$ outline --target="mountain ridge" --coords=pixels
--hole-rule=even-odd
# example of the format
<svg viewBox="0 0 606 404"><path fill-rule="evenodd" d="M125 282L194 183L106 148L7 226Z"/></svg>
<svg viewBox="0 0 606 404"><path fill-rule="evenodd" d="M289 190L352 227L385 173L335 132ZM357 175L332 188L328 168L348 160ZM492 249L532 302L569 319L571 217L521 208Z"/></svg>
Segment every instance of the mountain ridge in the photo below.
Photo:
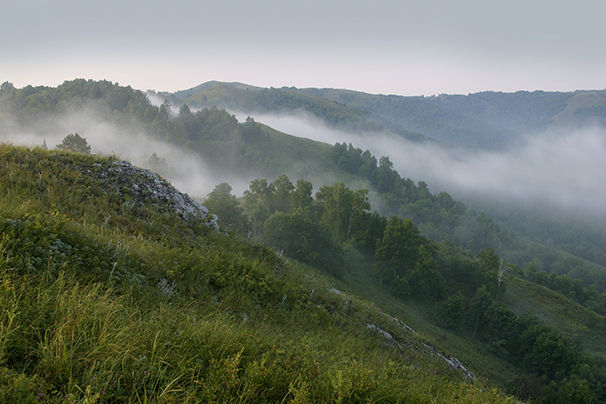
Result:
<svg viewBox="0 0 606 404"><path fill-rule="evenodd" d="M606 90L579 90L572 92L519 91L511 93L486 91L465 95L409 96L373 94L346 89L285 87L268 89L240 83L228 83L209 81L186 91L189 97L180 97L179 102L190 102L195 106L205 106L216 105L223 108L243 108L243 112L256 112L281 111L252 105L250 98L238 101L247 87L258 93L269 90L290 93L294 92L333 102L363 114L363 119L378 125L373 130L387 130L404 134L411 139L429 138L448 144L470 148L501 149L510 145L523 134L545 130L554 125L561 125L573 127L601 120L601 108L606 108ZM201 102L204 93L216 86L239 89L239 93L221 95L232 99L223 99L216 95L207 98L206 102ZM315 114L322 120L322 115ZM168 96L172 93L161 93Z"/></svg>

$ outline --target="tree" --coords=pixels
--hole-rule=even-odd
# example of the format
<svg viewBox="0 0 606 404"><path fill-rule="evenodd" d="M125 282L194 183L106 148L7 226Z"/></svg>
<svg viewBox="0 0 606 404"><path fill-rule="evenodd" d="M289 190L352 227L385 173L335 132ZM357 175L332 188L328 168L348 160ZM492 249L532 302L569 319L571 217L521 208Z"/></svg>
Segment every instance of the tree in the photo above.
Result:
<svg viewBox="0 0 606 404"><path fill-rule="evenodd" d="M406 299L410 296L411 292L410 285L408 281L405 277L399 278L401 277L397 277L392 280L390 285L391 293L395 296L402 299Z"/></svg>
<svg viewBox="0 0 606 404"><path fill-rule="evenodd" d="M282 175L272 182L272 186L273 186L275 190L274 195L274 208L276 212L289 212L291 205L291 196L295 188L286 175L282 173Z"/></svg>
<svg viewBox="0 0 606 404"><path fill-rule="evenodd" d="M396 216L394 216L388 220L382 239L378 240L377 247L375 254L376 261L375 268L379 275L381 284L384 279L394 279L399 276L406 276L413 267L417 260L421 238L420 233L416 225L414 225L410 219L402 219Z"/></svg>
<svg viewBox="0 0 606 404"><path fill-rule="evenodd" d="M371 208L367 198L368 189L358 189L355 192L345 186L344 182L336 182L333 186L322 186L316 195L317 200L323 204L323 211L322 220L329 226L339 241L345 241L351 239L351 230L355 219L363 213Z"/></svg>
<svg viewBox="0 0 606 404"><path fill-rule="evenodd" d="M437 269L436 263L425 245L421 245L418 249L418 255L413 270L407 274L407 278L412 290L417 297L430 297L434 299L442 298L445 294L445 283L443 277Z"/></svg>
<svg viewBox="0 0 606 404"><path fill-rule="evenodd" d="M240 127L240 132L243 139L245 143L254 143L262 139L263 133L261 127L255 122L254 118L248 116L246 120Z"/></svg>
<svg viewBox="0 0 606 404"><path fill-rule="evenodd" d="M212 213L218 215L218 222L220 226L228 231L233 231L243 233L249 232L251 227L249 221L235 196L231 194L232 188L228 183L224 182L215 186L214 190L208 194L208 198L204 203L205 207Z"/></svg>
<svg viewBox="0 0 606 404"><path fill-rule="evenodd" d="M297 180L295 191L294 189L291 195L291 205L290 209L294 212L299 208L303 209L310 208L312 204L313 200L312 194L313 186L311 182L301 179Z"/></svg>
<svg viewBox="0 0 606 404"><path fill-rule="evenodd" d="M555 404L567 404L571 403L584 404L590 404L598 402L599 399L597 394L593 391L592 387L588 381L580 378L576 375L572 375L558 383L552 381L546 390L548 393L548 397L552 399Z"/></svg>
<svg viewBox="0 0 606 404"><path fill-rule="evenodd" d="M91 154L91 148L86 139L81 137L78 133L73 134L69 134L64 138L60 144L56 146L58 149L67 150L89 154Z"/></svg>
<svg viewBox="0 0 606 404"><path fill-rule="evenodd" d="M496 298L498 299L499 292L501 287L503 277L507 271L511 266L505 259L500 260L498 256L495 252L493 248L487 247L486 249L480 252L477 256L478 259L482 268L483 269L488 272L496 272L498 284L497 282Z"/></svg>
<svg viewBox="0 0 606 404"><path fill-rule="evenodd" d="M474 329L473 339L474 337L475 339L478 332L478 329L482 329L485 322L485 318L487 313L490 306L494 301L492 296L484 284L483 286L479 289L471 300L469 306L470 311L470 315L469 319Z"/></svg>
<svg viewBox="0 0 606 404"><path fill-rule="evenodd" d="M161 117L165 117L170 118L172 114L172 106L171 102L167 99L164 99L164 100L160 107L159 114Z"/></svg>
<svg viewBox="0 0 606 404"><path fill-rule="evenodd" d="M537 372L538 374L546 376L549 380L559 379L565 376L578 361L581 354L579 348L569 339L554 329L542 324L534 324L523 331L520 337L521 347L521 352L523 355L523 363L530 372Z"/></svg>
<svg viewBox="0 0 606 404"><path fill-rule="evenodd" d="M443 323L445 327L454 330L458 328L465 313L465 297L461 292L457 292L449 296L447 300L440 305L440 315Z"/></svg>
<svg viewBox="0 0 606 404"><path fill-rule="evenodd" d="M14 86L13 83L6 81L0 85L0 94L3 93L8 93L16 90Z"/></svg>
<svg viewBox="0 0 606 404"><path fill-rule="evenodd" d="M252 222L253 230L255 236L259 236L263 227L263 224L268 217L275 212L274 205L274 198L275 188L273 184L268 183L267 179L256 179L250 182L249 189L244 191L244 205L248 215Z"/></svg>
<svg viewBox="0 0 606 404"><path fill-rule="evenodd" d="M180 108L179 111L179 115L178 115L180 118L187 117L191 116L192 114L190 107L185 103L183 103Z"/></svg>
<svg viewBox="0 0 606 404"><path fill-rule="evenodd" d="M266 220L263 226L263 239L269 244L286 255L292 258L326 271L336 276L342 273L344 260L343 251L339 244L335 241L327 226L320 221L318 214L305 210L300 209L290 214L279 212L275 213Z"/></svg>

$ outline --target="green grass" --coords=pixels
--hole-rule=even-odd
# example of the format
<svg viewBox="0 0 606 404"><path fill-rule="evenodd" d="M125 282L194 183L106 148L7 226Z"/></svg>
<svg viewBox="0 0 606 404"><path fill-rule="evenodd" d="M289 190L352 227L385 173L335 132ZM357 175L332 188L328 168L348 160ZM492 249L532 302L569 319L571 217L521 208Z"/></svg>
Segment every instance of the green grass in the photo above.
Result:
<svg viewBox="0 0 606 404"><path fill-rule="evenodd" d="M94 175L112 162L112 158L0 145L0 307L0 400L17 402L120 403L185 403L189 402L294 403L330 402L449 403L455 401L485 403L511 402L501 392L480 382L468 382L421 346L425 339L396 326L377 306L362 298L336 293L330 289L339 284L314 270L278 256L264 246L209 230L202 221L184 221L163 207L125 200L125 191ZM394 336L393 342L366 327L371 323Z"/></svg>
<svg viewBox="0 0 606 404"><path fill-rule="evenodd" d="M581 343L582 347L591 352L599 352L603 354L606 346L606 336L604 332L604 316L598 314L575 302L560 293L551 290L547 288L516 277L509 277L507 281L507 293L504 297L504 301L518 315L529 313L537 317L550 326L562 331Z"/></svg>
<svg viewBox="0 0 606 404"><path fill-rule="evenodd" d="M430 344L437 346L445 353L460 360L468 370L478 377L488 380L495 385L505 388L519 370L506 360L495 355L490 347L474 339L467 332L461 331L456 333L438 327L432 315L433 305L410 301L404 301L391 295L386 288L380 285L378 281L366 267L354 271L347 276L343 282L343 287L365 299L372 300L382 311L398 318L418 333L418 337Z"/></svg>

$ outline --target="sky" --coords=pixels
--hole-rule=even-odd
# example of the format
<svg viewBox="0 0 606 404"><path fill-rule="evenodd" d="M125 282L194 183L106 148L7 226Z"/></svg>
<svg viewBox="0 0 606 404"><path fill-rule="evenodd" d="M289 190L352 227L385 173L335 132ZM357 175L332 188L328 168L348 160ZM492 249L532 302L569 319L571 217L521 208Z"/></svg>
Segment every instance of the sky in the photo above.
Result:
<svg viewBox="0 0 606 404"><path fill-rule="evenodd" d="M0 82L9 81L19 88L29 84L55 86L74 78L105 79L142 90L173 91L188 89L209 80L236 81L264 87L288 86L345 88L372 93L408 95L465 94L488 90L510 92L521 90L567 91L606 88L606 54L604 50L606 3L600 0L578 0L574 2L557 2L542 0L481 1L477 0L372 1L360 0L339 1L239 0L179 0L171 2L155 0L3 0L3 21L0 25Z"/></svg>

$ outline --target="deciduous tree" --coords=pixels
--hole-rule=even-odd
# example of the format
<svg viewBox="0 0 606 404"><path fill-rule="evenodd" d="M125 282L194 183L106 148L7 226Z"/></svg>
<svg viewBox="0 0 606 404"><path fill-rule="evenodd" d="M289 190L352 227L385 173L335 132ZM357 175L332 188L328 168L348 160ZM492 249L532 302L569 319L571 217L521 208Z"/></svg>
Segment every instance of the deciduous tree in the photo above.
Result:
<svg viewBox="0 0 606 404"><path fill-rule="evenodd" d="M217 185L212 192L208 194L208 198L204 203L205 207L213 214L218 215L218 224L228 231L233 231L243 233L250 231L250 223L243 210L236 198L232 193L232 188L228 183L224 182Z"/></svg>
<svg viewBox="0 0 606 404"><path fill-rule="evenodd" d="M89 154L91 154L91 148L86 139L81 137L78 133L73 134L68 134L57 147L59 149L67 150Z"/></svg>

